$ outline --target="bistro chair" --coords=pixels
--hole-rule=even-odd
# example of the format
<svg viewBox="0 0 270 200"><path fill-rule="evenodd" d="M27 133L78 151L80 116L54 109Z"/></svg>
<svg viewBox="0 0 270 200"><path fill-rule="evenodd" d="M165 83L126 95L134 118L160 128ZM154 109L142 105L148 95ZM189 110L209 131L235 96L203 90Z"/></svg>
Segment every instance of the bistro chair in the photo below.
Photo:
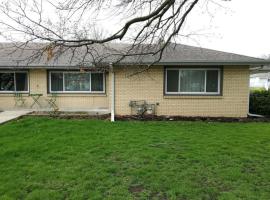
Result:
<svg viewBox="0 0 270 200"><path fill-rule="evenodd" d="M24 107L25 105L25 103L26 99L24 98L23 97L22 93L14 93L15 107L20 106L20 107Z"/></svg>
<svg viewBox="0 0 270 200"><path fill-rule="evenodd" d="M50 108L55 112L59 110L59 109L56 103L57 98L57 94L53 93L52 93L50 97L51 98L46 99L46 100L48 103Z"/></svg>

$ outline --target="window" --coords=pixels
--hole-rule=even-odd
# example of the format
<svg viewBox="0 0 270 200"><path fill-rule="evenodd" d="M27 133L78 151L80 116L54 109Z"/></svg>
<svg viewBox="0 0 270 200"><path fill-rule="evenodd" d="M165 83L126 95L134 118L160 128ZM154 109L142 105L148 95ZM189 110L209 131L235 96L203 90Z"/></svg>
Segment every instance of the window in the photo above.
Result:
<svg viewBox="0 0 270 200"><path fill-rule="evenodd" d="M50 91L63 91L63 73L52 73L50 74L50 78L51 82L50 83L51 87Z"/></svg>
<svg viewBox="0 0 270 200"><path fill-rule="evenodd" d="M26 72L16 72L4 71L0 71L0 93L20 92L28 92L28 73Z"/></svg>
<svg viewBox="0 0 270 200"><path fill-rule="evenodd" d="M213 94L220 94L220 69L218 68L201 69L197 68L190 68L186 69L180 68L168 68L166 69L165 86L165 93L168 94L200 94L204 95Z"/></svg>
<svg viewBox="0 0 270 200"><path fill-rule="evenodd" d="M96 72L55 72L50 71L49 76L50 92L65 93L101 93L105 92L105 75L104 73Z"/></svg>
<svg viewBox="0 0 270 200"><path fill-rule="evenodd" d="M102 73L92 73L91 76L91 91L103 91L103 80L104 78Z"/></svg>
<svg viewBox="0 0 270 200"><path fill-rule="evenodd" d="M90 75L86 73L67 73L65 74L64 75L64 87L65 91L90 91Z"/></svg>

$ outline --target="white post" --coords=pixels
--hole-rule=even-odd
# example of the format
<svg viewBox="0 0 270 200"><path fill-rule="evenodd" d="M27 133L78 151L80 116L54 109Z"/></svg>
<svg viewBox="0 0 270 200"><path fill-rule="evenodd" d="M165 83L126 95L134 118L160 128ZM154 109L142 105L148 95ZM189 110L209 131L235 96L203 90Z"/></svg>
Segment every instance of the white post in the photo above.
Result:
<svg viewBox="0 0 270 200"><path fill-rule="evenodd" d="M110 70L112 75L111 76L111 122L114 122L115 120L115 76L113 66L110 62Z"/></svg>

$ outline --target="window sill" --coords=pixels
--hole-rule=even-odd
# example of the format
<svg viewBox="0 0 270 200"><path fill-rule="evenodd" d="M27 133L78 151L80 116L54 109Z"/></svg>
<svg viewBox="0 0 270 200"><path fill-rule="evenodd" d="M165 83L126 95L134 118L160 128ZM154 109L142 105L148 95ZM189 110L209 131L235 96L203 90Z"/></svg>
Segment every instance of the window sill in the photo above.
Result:
<svg viewBox="0 0 270 200"><path fill-rule="evenodd" d="M11 93L13 92L9 93L0 93L0 96L3 97L14 97L15 93ZM28 92L26 93L19 93L22 94L23 97L29 97L29 93Z"/></svg>
<svg viewBox="0 0 270 200"><path fill-rule="evenodd" d="M162 98L167 99L223 99L223 96L219 95L211 95L213 96L209 95L164 95L164 97Z"/></svg>
<svg viewBox="0 0 270 200"><path fill-rule="evenodd" d="M107 94L105 93L53 93L56 94L56 97L107 97ZM50 94L47 94L47 96L52 96L52 93L48 93Z"/></svg>

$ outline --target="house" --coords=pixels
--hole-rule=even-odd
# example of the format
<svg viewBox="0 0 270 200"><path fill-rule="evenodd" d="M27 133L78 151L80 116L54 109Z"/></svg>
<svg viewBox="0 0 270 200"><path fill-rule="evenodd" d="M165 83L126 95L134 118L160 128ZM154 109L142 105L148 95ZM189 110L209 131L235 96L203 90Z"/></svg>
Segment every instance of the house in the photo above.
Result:
<svg viewBox="0 0 270 200"><path fill-rule="evenodd" d="M134 58L126 58L118 64L113 66L108 64L114 60L107 59L103 66L111 66L106 70L98 70L92 66L85 68L78 65L80 51L76 53L78 58L71 60L72 54L66 52L54 59L42 58L26 62L25 58L36 51L29 47L28 51L10 53L7 43L3 43L0 49L0 109L14 109L14 93L22 93L26 101L26 107L30 106L34 100L28 94L41 94L39 101L42 107L47 107L46 99L56 94L56 103L60 110L95 110L104 109L116 115L132 115L132 101L143 101L155 107L155 114L160 115L202 116L217 117L246 117L249 109L249 84L250 68L263 65L270 64L270 62L262 59L255 58L191 46L176 44L165 49L162 59L149 68L147 66L153 62L153 57L147 56L136 62ZM110 44L115 49L123 48L124 44ZM91 58L89 58L88 63L91 63Z"/></svg>
<svg viewBox="0 0 270 200"><path fill-rule="evenodd" d="M253 88L261 88L267 90L269 90L270 86L270 73L259 73L255 74L251 74L250 79L250 87Z"/></svg>
<svg viewBox="0 0 270 200"><path fill-rule="evenodd" d="M259 88L267 90L269 90L270 86L270 67L268 66L260 66L262 67L258 67L252 68L250 78L250 88Z"/></svg>

